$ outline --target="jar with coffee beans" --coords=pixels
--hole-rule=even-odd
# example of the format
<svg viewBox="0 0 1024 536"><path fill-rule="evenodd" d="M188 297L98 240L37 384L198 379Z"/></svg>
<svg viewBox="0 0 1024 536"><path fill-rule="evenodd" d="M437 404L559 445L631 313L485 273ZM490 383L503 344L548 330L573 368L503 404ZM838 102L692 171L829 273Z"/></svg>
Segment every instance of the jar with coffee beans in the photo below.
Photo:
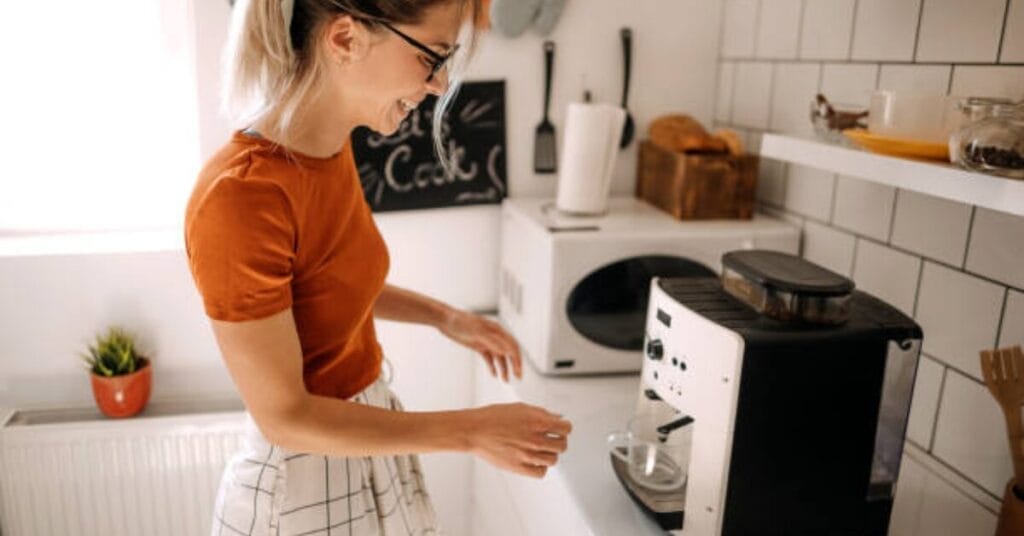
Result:
<svg viewBox="0 0 1024 536"><path fill-rule="evenodd" d="M950 151L953 162L967 169L1000 175L1012 178L1024 179L1024 103L998 99L970 98L959 103L967 123L950 137Z"/></svg>

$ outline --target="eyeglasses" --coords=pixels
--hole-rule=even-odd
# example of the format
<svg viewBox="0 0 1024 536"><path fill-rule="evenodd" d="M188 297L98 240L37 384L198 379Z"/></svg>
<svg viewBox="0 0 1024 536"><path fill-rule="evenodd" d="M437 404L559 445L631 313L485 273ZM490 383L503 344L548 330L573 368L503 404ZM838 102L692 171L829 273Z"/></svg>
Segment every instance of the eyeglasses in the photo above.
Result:
<svg viewBox="0 0 1024 536"><path fill-rule="evenodd" d="M432 81L434 77L449 61L454 55L460 44L456 44L444 55L439 54L424 44L402 32L397 29L390 24L382 21L381 24L401 38L406 42L428 56L430 67L430 71L426 81L428 82Z"/></svg>

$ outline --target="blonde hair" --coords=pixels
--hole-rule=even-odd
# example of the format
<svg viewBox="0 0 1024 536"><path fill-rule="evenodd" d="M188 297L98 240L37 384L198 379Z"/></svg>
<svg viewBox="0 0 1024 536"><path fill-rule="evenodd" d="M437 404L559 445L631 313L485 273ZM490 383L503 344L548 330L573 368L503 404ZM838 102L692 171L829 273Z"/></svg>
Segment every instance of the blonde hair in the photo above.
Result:
<svg viewBox="0 0 1024 536"><path fill-rule="evenodd" d="M442 118L457 93L465 62L475 49L478 38L478 23L481 19L481 0L295 0L290 14L283 0L238 0L234 4L229 35L223 59L221 106L224 113L235 123L247 126L259 122L266 125L266 135L288 148L294 137L294 126L301 105L321 90L326 66L316 47L318 33L331 18L345 13L376 30L381 22L413 24L420 22L426 10L435 5L456 2L460 4L459 16L472 22L460 32L460 40L469 41L460 50L454 64L449 67L449 87L437 101L433 118ZM449 168L442 138L441 121L435 120L433 126L434 145L443 166ZM471 10L466 18L466 7Z"/></svg>

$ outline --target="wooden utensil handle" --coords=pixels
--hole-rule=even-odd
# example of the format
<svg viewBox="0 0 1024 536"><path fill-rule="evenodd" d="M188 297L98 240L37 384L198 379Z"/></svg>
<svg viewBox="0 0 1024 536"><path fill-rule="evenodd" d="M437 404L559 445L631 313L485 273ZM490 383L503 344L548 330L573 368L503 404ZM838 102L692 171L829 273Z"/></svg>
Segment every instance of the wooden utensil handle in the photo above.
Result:
<svg viewBox="0 0 1024 536"><path fill-rule="evenodd" d="M1021 408L1018 406L1004 407L1004 413L1008 432L1009 446L1016 478L1017 482L1024 482L1024 427L1021 422Z"/></svg>

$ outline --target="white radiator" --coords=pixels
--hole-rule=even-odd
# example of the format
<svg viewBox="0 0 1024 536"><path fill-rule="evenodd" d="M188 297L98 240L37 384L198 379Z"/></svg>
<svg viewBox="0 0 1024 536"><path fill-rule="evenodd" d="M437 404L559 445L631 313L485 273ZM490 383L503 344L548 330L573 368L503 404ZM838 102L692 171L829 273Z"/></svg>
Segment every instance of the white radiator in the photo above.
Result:
<svg viewBox="0 0 1024 536"><path fill-rule="evenodd" d="M150 405L142 415L128 419L105 419L94 410L0 411L0 533L4 536L88 535L105 536L208 535L216 491L224 465L239 447L244 421L243 408L238 400L229 402Z"/></svg>

